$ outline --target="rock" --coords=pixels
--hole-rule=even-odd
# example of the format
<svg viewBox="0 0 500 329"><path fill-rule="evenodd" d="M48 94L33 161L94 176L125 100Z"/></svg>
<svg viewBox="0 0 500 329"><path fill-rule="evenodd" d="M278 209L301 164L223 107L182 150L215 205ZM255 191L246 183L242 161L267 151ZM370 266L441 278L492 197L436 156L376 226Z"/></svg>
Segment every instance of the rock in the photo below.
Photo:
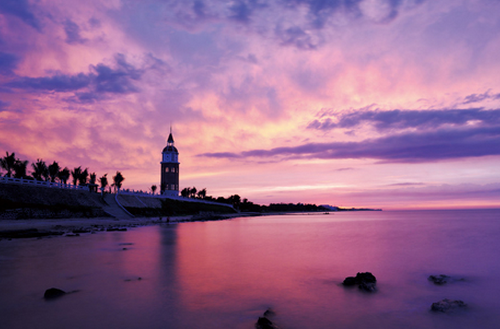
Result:
<svg viewBox="0 0 500 329"><path fill-rule="evenodd" d="M49 288L51 289L47 289L44 294L44 298L48 300L58 298L66 294L66 292L57 288Z"/></svg>
<svg viewBox="0 0 500 329"><path fill-rule="evenodd" d="M447 313L455 310L458 309L467 307L467 304L460 300L456 300L444 299L443 300L433 303L431 307L431 310L435 312L440 312Z"/></svg>
<svg viewBox="0 0 500 329"><path fill-rule="evenodd" d="M358 286L360 290L368 292L372 292L376 291L376 279L374 275L372 273L368 272L358 272L356 276L357 277L348 277L344 280L342 284L345 286L354 286L358 285Z"/></svg>
<svg viewBox="0 0 500 329"><path fill-rule="evenodd" d="M275 314L274 310L269 309L264 312L263 316L258 318L258 320L255 325L255 329L280 329L267 317L271 316L274 316Z"/></svg>
<svg viewBox="0 0 500 329"><path fill-rule="evenodd" d="M268 318L264 317L259 317L259 318L255 326L258 329L271 329L276 328L272 322Z"/></svg>
<svg viewBox="0 0 500 329"><path fill-rule="evenodd" d="M430 275L428 279L430 281L437 285L441 285L445 284L451 279L449 276L441 274L442 275Z"/></svg>
<svg viewBox="0 0 500 329"><path fill-rule="evenodd" d="M358 285L359 289L366 292L375 292L376 290L376 288L375 283L371 282L363 282Z"/></svg>

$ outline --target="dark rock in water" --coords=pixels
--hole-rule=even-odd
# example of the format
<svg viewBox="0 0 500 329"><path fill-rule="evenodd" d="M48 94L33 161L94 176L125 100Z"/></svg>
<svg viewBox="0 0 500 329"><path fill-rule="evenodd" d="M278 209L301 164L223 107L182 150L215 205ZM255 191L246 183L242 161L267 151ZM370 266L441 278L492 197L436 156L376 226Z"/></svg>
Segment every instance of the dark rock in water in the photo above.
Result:
<svg viewBox="0 0 500 329"><path fill-rule="evenodd" d="M343 281L343 285L346 286L353 286L357 284L359 284L355 277L348 277Z"/></svg>
<svg viewBox="0 0 500 329"><path fill-rule="evenodd" d="M467 307L467 304L460 300L456 300L444 299L443 300L433 303L431 307L431 310L437 312L441 312L446 313L459 309Z"/></svg>
<svg viewBox="0 0 500 329"><path fill-rule="evenodd" d="M271 316L274 316L275 314L274 310L269 309L264 312L263 317L259 317L257 323L256 321L255 328L258 329L280 329L267 317Z"/></svg>
<svg viewBox="0 0 500 329"><path fill-rule="evenodd" d="M272 322L268 318L264 317L259 317L259 318L255 326L258 329L271 329L276 328Z"/></svg>
<svg viewBox="0 0 500 329"><path fill-rule="evenodd" d="M358 286L360 290L368 292L372 292L376 291L376 279L374 275L372 273L368 272L358 272L356 276L357 277L348 277L344 280L342 284L345 286L354 286L358 285Z"/></svg>
<svg viewBox="0 0 500 329"><path fill-rule="evenodd" d="M442 274L440 275L430 275L428 279L430 281L437 285L442 285L447 283L451 278L451 277Z"/></svg>
<svg viewBox="0 0 500 329"><path fill-rule="evenodd" d="M62 290L55 288L49 288L51 289L47 289L44 294L44 298L48 300L50 299L54 299L62 296L66 294L66 292Z"/></svg>
<svg viewBox="0 0 500 329"><path fill-rule="evenodd" d="M110 227L105 230L107 231L127 231L127 228L115 227Z"/></svg>
<svg viewBox="0 0 500 329"><path fill-rule="evenodd" d="M376 288L375 283L371 282L363 282L358 285L359 289L366 292L375 292L376 290Z"/></svg>

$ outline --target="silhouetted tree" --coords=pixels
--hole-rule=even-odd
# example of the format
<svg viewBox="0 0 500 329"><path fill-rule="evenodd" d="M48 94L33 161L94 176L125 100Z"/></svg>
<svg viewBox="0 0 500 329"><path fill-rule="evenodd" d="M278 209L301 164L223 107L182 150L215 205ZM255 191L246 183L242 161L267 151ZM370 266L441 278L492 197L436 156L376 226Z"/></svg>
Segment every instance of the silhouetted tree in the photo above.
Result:
<svg viewBox="0 0 500 329"><path fill-rule="evenodd" d="M152 185L151 188L152 193L154 194L157 189L157 185Z"/></svg>
<svg viewBox="0 0 500 329"><path fill-rule="evenodd" d="M61 168L60 168L59 164L55 161L50 165L48 167L48 172L50 179L51 182L55 182L55 180L58 176L58 174Z"/></svg>
<svg viewBox="0 0 500 329"><path fill-rule="evenodd" d="M48 180L49 175L48 172L48 168L45 162L41 159L37 159L37 163L32 163L33 172L32 173L33 178L37 180Z"/></svg>
<svg viewBox="0 0 500 329"><path fill-rule="evenodd" d="M122 185L122 183L125 179L122 174L118 171L117 171L115 176L113 176L114 186L118 189L118 193Z"/></svg>
<svg viewBox="0 0 500 329"><path fill-rule="evenodd" d="M89 175L87 167L86 169L82 171L78 178L78 181L80 186L84 186L87 185Z"/></svg>
<svg viewBox="0 0 500 329"><path fill-rule="evenodd" d="M90 177L89 184L95 185L96 183L96 173L94 172L90 174Z"/></svg>
<svg viewBox="0 0 500 329"><path fill-rule="evenodd" d="M74 170L71 171L72 181L73 185L77 185L78 182L80 178L80 176L82 172L81 166L77 167L75 167Z"/></svg>
<svg viewBox="0 0 500 329"><path fill-rule="evenodd" d="M100 184L101 188L101 192L103 195L105 188L106 188L108 184L107 173L105 174L101 177L99 179Z"/></svg>
<svg viewBox="0 0 500 329"><path fill-rule="evenodd" d="M27 176L27 172L28 162L27 160L23 161L16 159L16 161L14 165L14 178L26 178Z"/></svg>
<svg viewBox="0 0 500 329"><path fill-rule="evenodd" d="M68 168L66 166L65 168L59 171L58 176L59 180L64 184L67 184L67 182L70 176L70 172Z"/></svg>
<svg viewBox="0 0 500 329"><path fill-rule="evenodd" d="M4 176L8 177L12 177L12 175L16 161L15 154L14 152L9 155L8 151L7 153L6 151L6 156L0 159L0 166L7 171L6 175Z"/></svg>
<svg viewBox="0 0 500 329"><path fill-rule="evenodd" d="M190 193L190 189L191 188L187 187L181 190L181 196L184 197L189 197Z"/></svg>
<svg viewBox="0 0 500 329"><path fill-rule="evenodd" d="M194 187L190 189L190 196L191 198L195 198L196 196L197 191L196 187Z"/></svg>
<svg viewBox="0 0 500 329"><path fill-rule="evenodd" d="M204 199L206 196L206 188L203 188L203 189L197 192L198 197L202 199Z"/></svg>

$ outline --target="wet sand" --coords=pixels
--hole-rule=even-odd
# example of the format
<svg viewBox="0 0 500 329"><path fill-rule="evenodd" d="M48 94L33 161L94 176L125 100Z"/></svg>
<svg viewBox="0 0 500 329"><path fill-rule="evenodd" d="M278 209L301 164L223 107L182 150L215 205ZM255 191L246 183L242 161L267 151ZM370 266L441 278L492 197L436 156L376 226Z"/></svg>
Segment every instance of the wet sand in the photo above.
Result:
<svg viewBox="0 0 500 329"><path fill-rule="evenodd" d="M170 223L175 223L207 220L202 218L186 215L188 216L154 217L148 217L120 219L109 217L83 218L42 219L3 220L0 220L0 233L4 232L26 230L35 229L41 232L54 232L71 233L76 230L102 231L111 228L124 228L151 225ZM221 214L216 216L218 220L222 220L253 215L256 214L240 213L238 214Z"/></svg>

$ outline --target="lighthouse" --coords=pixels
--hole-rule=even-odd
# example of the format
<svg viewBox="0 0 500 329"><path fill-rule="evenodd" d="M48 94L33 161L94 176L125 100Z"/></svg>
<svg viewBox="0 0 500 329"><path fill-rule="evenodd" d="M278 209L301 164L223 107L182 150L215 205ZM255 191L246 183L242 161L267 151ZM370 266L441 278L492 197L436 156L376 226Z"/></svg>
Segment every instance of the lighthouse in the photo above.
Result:
<svg viewBox="0 0 500 329"><path fill-rule="evenodd" d="M178 157L179 153L177 149L174 145L174 141L171 128L170 133L167 142L167 146L163 149L162 153L161 170L161 193L166 196L179 196L179 164Z"/></svg>

